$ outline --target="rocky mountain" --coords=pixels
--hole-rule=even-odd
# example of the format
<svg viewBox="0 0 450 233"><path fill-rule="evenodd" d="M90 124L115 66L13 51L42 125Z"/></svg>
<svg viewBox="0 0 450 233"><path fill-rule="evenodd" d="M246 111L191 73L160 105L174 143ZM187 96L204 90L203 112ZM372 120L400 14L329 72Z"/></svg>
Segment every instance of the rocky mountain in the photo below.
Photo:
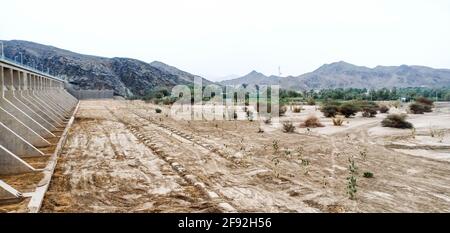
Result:
<svg viewBox="0 0 450 233"><path fill-rule="evenodd" d="M177 68L158 61L155 61L149 64L157 68L170 74L177 76L183 80L189 82L193 82L195 77L200 78L202 79L202 83L203 85L207 85L214 84L214 83L197 75L194 75L184 71L180 70Z"/></svg>
<svg viewBox="0 0 450 233"><path fill-rule="evenodd" d="M13 40L11 41L2 41L4 45L4 52L6 57L47 72L51 74L67 80L77 88L84 89L110 89L114 90L115 94L126 97L135 96L143 96L152 91L163 88L169 89L178 84L192 84L195 76L160 62L147 63L142 61L128 58L109 58L79 54L74 52L36 43L25 41ZM203 79L203 84L210 84L210 81Z"/></svg>
<svg viewBox="0 0 450 233"><path fill-rule="evenodd" d="M282 79L281 77L273 76L266 76L263 74L256 71L253 71L248 74L242 77L236 78L234 79L221 81L220 84L225 85L239 85L243 84L254 85L272 85L279 84L280 80Z"/></svg>
<svg viewBox="0 0 450 233"><path fill-rule="evenodd" d="M356 66L342 61L324 65L312 72L297 76L284 77L270 76L269 77L254 71L249 74L237 79L220 82L225 85L254 84L260 85L275 84L279 84L282 89L301 90L336 88L347 88L351 87L358 88L368 88L373 89L399 87L450 87L450 69L437 69L421 66L409 66L405 65L397 66L378 66L374 68L370 68L362 66Z"/></svg>

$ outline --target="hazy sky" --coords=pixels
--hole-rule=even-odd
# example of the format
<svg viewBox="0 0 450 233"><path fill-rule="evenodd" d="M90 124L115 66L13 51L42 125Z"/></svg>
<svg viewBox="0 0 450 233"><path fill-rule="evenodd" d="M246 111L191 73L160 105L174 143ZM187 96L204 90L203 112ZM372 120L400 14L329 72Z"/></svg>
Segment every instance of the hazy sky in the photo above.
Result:
<svg viewBox="0 0 450 233"><path fill-rule="evenodd" d="M148 62L159 60L189 72L202 75L212 79L232 74L243 75L255 69L267 75L278 74L279 65L284 76L300 74L311 71L323 64L342 60L359 65L372 67L378 65L424 65L439 68L450 68L450 0L313 0L305 1L269 0L165 0L143 1L83 0L62 1L54 0L0 0L0 39L22 39L47 44L81 53L110 57L130 57Z"/></svg>

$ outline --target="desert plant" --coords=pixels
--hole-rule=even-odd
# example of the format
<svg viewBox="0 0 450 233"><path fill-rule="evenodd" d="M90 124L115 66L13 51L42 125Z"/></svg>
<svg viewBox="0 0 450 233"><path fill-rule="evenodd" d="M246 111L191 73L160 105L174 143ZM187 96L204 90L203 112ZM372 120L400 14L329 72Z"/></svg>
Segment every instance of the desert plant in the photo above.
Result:
<svg viewBox="0 0 450 233"><path fill-rule="evenodd" d="M377 113L377 110L373 108L366 108L368 109L364 109L363 112L362 116L365 117L369 118L371 117L375 117Z"/></svg>
<svg viewBox="0 0 450 233"><path fill-rule="evenodd" d="M290 151L292 150L286 149L284 152L285 157L289 159L291 159L292 152Z"/></svg>
<svg viewBox="0 0 450 233"><path fill-rule="evenodd" d="M339 105L335 103L325 103L320 109L324 116L330 118L334 117L338 114L339 110Z"/></svg>
<svg viewBox="0 0 450 233"><path fill-rule="evenodd" d="M280 160L278 156L274 156L271 161L272 161L273 165L274 165L273 170L275 177L278 178L280 174L279 172L278 165L280 164Z"/></svg>
<svg viewBox="0 0 450 233"><path fill-rule="evenodd" d="M390 109L385 105L380 105L379 108L380 113L388 113Z"/></svg>
<svg viewBox="0 0 450 233"><path fill-rule="evenodd" d="M343 104L342 104L339 109L339 112L347 118L348 118L355 115L360 109L358 105L352 102L347 102Z"/></svg>
<svg viewBox="0 0 450 233"><path fill-rule="evenodd" d="M302 158L300 159L301 163L302 167L303 165L304 171L304 175L308 175L309 174L310 162L308 159Z"/></svg>
<svg viewBox="0 0 450 233"><path fill-rule="evenodd" d="M353 158L350 157L348 160L349 164L348 169L349 167L349 175L347 178L347 194L348 194L350 199L353 200L356 198L357 186L357 182L356 178L357 170L358 169Z"/></svg>
<svg viewBox="0 0 450 233"><path fill-rule="evenodd" d="M268 118L267 118L263 120L265 124L271 124L271 120L272 121L270 117Z"/></svg>
<svg viewBox="0 0 450 233"><path fill-rule="evenodd" d="M295 129L295 127L291 121L287 121L283 122L283 132L288 133L293 133Z"/></svg>
<svg viewBox="0 0 450 233"><path fill-rule="evenodd" d="M159 114L160 113L162 113L162 110L158 108L157 109L156 107L155 112Z"/></svg>
<svg viewBox="0 0 450 233"><path fill-rule="evenodd" d="M381 123L383 127L399 128L404 129L409 129L413 128L413 125L405 120L406 119L406 115L404 114L391 114L387 116Z"/></svg>
<svg viewBox="0 0 450 233"><path fill-rule="evenodd" d="M359 152L359 153L361 157L364 161L366 160L368 152L367 148L365 148L360 151Z"/></svg>
<svg viewBox="0 0 450 233"><path fill-rule="evenodd" d="M277 140L273 140L272 144L272 148L273 148L275 153L277 153L279 149L279 141Z"/></svg>
<svg viewBox="0 0 450 233"><path fill-rule="evenodd" d="M295 150L296 153L299 159L302 159L303 157L303 155L305 151L303 147L304 146L298 146Z"/></svg>
<svg viewBox="0 0 450 233"><path fill-rule="evenodd" d="M258 128L258 133L264 133L264 130L262 128Z"/></svg>
<svg viewBox="0 0 450 233"><path fill-rule="evenodd" d="M414 100L418 103L425 105L432 106L434 105L433 101L427 98L423 97L419 97Z"/></svg>
<svg viewBox="0 0 450 233"><path fill-rule="evenodd" d="M296 113L300 113L302 109L302 107L300 106L296 106L293 108L293 112Z"/></svg>
<svg viewBox="0 0 450 233"><path fill-rule="evenodd" d="M417 103L414 103L410 104L409 108L411 112L411 113L416 114L424 114L426 112L432 112L432 107L429 105L428 105L421 103L415 102Z"/></svg>
<svg viewBox="0 0 450 233"><path fill-rule="evenodd" d="M379 108L379 107L375 102L371 101L358 101L356 104L358 105L360 109L363 113L363 117L375 117Z"/></svg>
<svg viewBox="0 0 450 233"><path fill-rule="evenodd" d="M364 178L373 178L374 176L372 172L364 172L363 175Z"/></svg>
<svg viewBox="0 0 450 233"><path fill-rule="evenodd" d="M342 125L344 121L345 120L341 117L336 117L332 119L334 125L337 126L342 126Z"/></svg>
<svg viewBox="0 0 450 233"><path fill-rule="evenodd" d="M304 122L300 124L300 127L316 128L317 127L324 127L324 125L320 122L319 118L313 115L312 115L308 117L307 118Z"/></svg>

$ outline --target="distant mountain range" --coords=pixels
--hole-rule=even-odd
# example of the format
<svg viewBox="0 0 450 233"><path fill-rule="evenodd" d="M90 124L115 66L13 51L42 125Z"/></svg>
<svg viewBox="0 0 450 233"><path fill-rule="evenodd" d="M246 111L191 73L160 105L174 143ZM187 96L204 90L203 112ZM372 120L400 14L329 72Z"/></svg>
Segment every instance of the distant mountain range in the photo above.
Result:
<svg viewBox="0 0 450 233"><path fill-rule="evenodd" d="M126 97L137 96L144 96L152 91L164 88L169 89L176 85L182 84L191 85L195 77L201 77L204 85L214 83L199 76L194 75L158 61L149 63L129 58L109 58L79 54L74 52L32 42L16 40L3 41L5 54L8 58L20 61L23 57L23 63L45 71L49 69L51 74L64 79L81 89L111 89L118 95ZM297 76L282 77L265 75L256 71L251 72L245 76L215 83L221 85L240 85L244 84L255 85L268 85L279 84L283 89L298 90L333 88L369 88L373 89L399 87L450 87L450 69L436 69L420 66L379 66L372 68L357 66L342 61L324 65L312 72Z"/></svg>
<svg viewBox="0 0 450 233"><path fill-rule="evenodd" d="M128 58L109 58L79 54L74 52L32 42L16 40L3 41L5 56L20 62L23 57L23 63L45 71L49 69L51 74L62 78L81 89L110 89L114 90L115 94L126 97L135 96L144 96L150 91L165 88L171 89L174 85L183 84L189 85L193 83L194 75L157 61L150 63ZM211 81L203 79L203 84L211 84Z"/></svg>
<svg viewBox="0 0 450 233"><path fill-rule="evenodd" d="M224 85L239 85L243 84L252 85L274 85L278 84L282 89L301 90L336 88L347 88L351 87L358 88L366 88L373 89L399 87L428 87L432 88L441 87L450 87L450 69L437 69L421 66L409 66L405 65L397 66L378 66L374 68L370 68L362 66L356 66L342 61L333 63L324 65L312 72L297 76L282 77L274 76L265 76L264 74L253 71L243 77L219 82Z"/></svg>

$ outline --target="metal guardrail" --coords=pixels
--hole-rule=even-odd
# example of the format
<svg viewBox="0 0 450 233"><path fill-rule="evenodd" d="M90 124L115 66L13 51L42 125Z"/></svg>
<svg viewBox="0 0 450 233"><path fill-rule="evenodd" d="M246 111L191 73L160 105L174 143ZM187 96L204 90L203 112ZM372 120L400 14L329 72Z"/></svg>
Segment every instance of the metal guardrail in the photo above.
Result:
<svg viewBox="0 0 450 233"><path fill-rule="evenodd" d="M60 78L53 76L46 72L38 70L32 67L19 63L14 60L11 59L4 56L0 56L0 61L17 67L39 74L48 78L54 79L58 81L64 82L64 80Z"/></svg>

